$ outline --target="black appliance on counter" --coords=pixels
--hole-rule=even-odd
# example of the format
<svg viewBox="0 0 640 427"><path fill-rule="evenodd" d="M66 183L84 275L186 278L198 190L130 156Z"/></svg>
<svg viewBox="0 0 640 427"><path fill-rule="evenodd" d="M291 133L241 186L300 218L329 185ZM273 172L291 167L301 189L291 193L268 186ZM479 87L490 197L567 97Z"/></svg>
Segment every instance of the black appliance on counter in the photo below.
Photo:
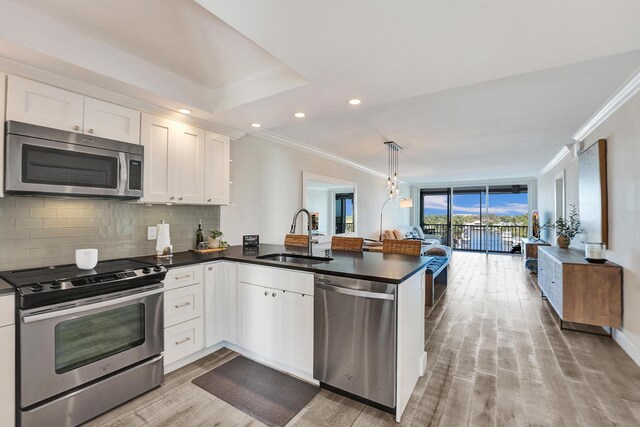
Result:
<svg viewBox="0 0 640 427"><path fill-rule="evenodd" d="M21 426L76 426L161 384L163 379L163 280L167 272L166 267L125 259L99 262L93 270L80 270L74 265L67 265L2 272L0 277L13 286L17 293L17 420Z"/></svg>

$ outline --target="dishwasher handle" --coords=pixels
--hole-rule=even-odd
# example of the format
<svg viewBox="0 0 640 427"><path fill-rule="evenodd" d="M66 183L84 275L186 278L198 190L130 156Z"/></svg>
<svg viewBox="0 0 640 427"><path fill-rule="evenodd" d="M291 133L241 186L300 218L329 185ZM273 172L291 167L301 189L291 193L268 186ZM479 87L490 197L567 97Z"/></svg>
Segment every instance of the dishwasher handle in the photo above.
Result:
<svg viewBox="0 0 640 427"><path fill-rule="evenodd" d="M359 290L348 288L316 282L316 287L324 290L352 296L368 298L374 299L389 300L395 300L394 294L367 291Z"/></svg>

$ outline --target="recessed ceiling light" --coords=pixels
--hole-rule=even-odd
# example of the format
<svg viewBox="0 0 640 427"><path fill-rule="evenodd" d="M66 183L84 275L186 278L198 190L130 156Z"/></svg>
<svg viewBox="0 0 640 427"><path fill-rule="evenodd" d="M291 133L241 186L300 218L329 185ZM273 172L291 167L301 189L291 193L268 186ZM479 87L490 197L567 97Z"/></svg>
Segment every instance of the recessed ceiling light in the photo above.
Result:
<svg viewBox="0 0 640 427"><path fill-rule="evenodd" d="M297 112L293 115L297 118L303 118L307 115L305 113L301 112Z"/></svg>
<svg viewBox="0 0 640 427"><path fill-rule="evenodd" d="M351 99L347 102L351 105L359 105L361 102L361 100L356 98L352 99Z"/></svg>
<svg viewBox="0 0 640 427"><path fill-rule="evenodd" d="M252 123L251 126L255 128L259 128L263 126L259 123Z"/></svg>
<svg viewBox="0 0 640 427"><path fill-rule="evenodd" d="M191 114L193 111L189 109L185 108L180 108L178 111L183 114Z"/></svg>

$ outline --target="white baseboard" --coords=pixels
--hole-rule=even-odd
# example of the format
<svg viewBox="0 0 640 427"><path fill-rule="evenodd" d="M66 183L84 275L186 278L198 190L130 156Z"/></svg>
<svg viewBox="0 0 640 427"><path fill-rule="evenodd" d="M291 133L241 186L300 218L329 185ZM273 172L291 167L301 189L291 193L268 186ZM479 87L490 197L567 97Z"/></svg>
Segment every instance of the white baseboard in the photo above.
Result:
<svg viewBox="0 0 640 427"><path fill-rule="evenodd" d="M640 367L640 347L627 336L620 329L614 329L613 334L614 339L620 346L634 361Z"/></svg>

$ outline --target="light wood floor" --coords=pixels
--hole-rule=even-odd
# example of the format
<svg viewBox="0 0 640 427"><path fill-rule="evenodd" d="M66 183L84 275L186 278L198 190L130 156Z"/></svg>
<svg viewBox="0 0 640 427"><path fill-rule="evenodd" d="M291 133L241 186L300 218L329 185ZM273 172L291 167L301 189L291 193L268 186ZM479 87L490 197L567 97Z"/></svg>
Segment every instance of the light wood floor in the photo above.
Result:
<svg viewBox="0 0 640 427"><path fill-rule="evenodd" d="M612 339L560 330L557 319L524 271L520 257L456 252L450 269L448 292L426 318L426 349L428 353L428 370L418 383L400 425L413 426L481 426L488 425L511 426L640 426L640 369ZM163 386L90 422L90 426L133 426L137 425L172 426L256 426L262 424L190 383L192 379L238 355L224 348L206 358L168 375ZM395 426L392 416L351 400L323 390L289 424L297 426Z"/></svg>

